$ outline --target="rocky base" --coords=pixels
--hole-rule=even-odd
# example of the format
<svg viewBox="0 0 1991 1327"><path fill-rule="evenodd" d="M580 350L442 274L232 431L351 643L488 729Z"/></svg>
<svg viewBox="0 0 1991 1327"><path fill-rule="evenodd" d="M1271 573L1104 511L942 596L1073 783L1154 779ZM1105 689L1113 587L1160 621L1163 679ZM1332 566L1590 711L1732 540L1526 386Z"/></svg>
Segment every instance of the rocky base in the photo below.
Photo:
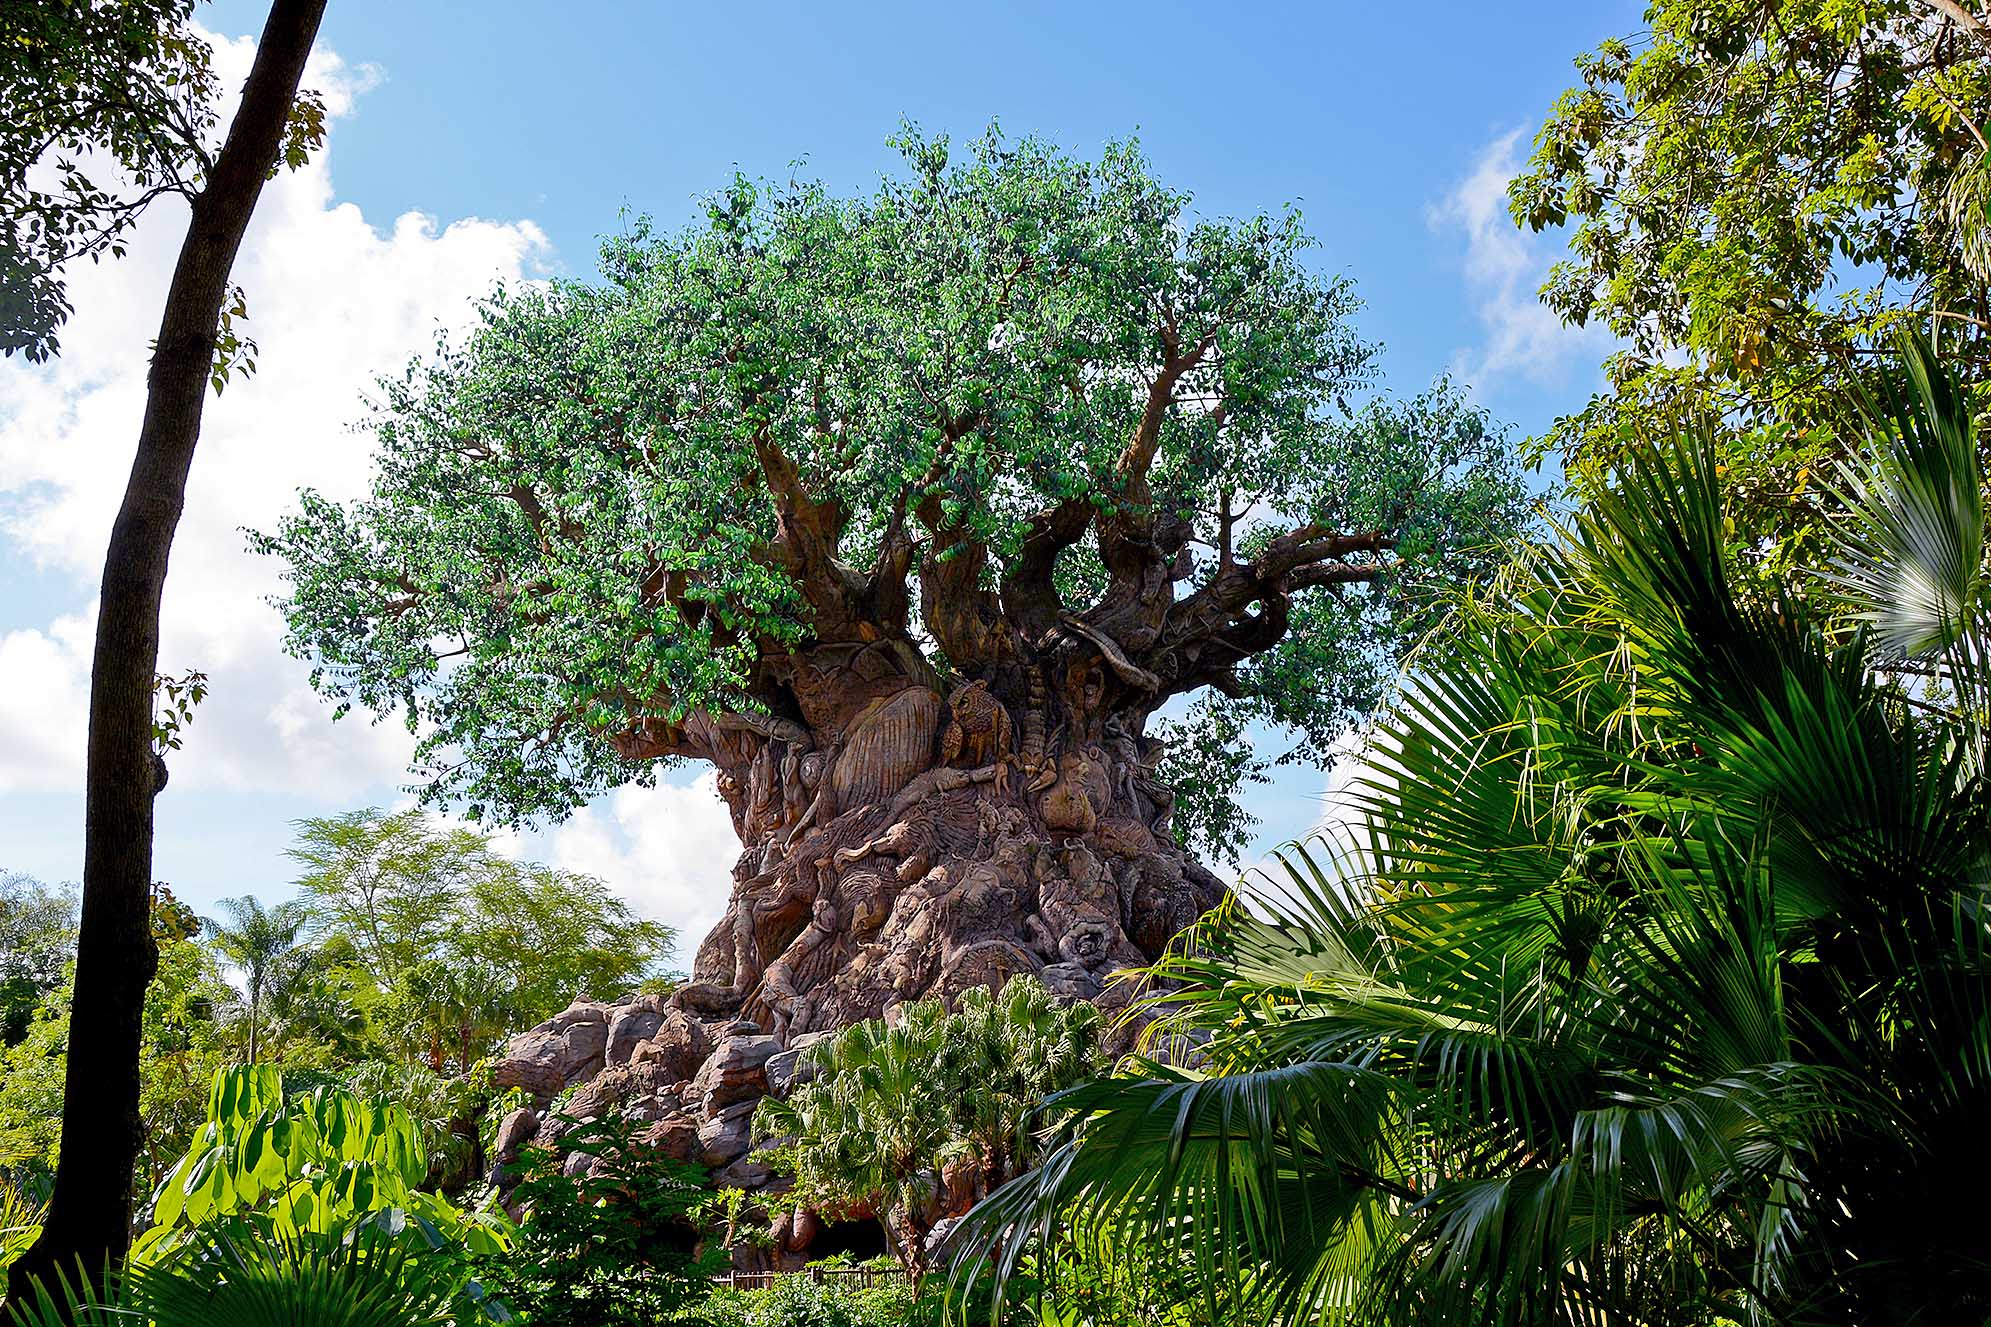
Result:
<svg viewBox="0 0 1991 1327"><path fill-rule="evenodd" d="M665 1155L711 1168L715 1184L763 1194L776 1211L782 1184L750 1155L752 1118L761 1098L793 1088L804 1048L864 1019L891 1018L906 1002L937 998L951 1007L963 992L1031 973L1061 1000L1095 1002L1119 1031L1105 1049L1126 1050L1133 1029L1118 1017L1133 993L1111 975L1153 963L1177 934L1225 897L1225 885L1184 851L1169 831L1175 794L1155 773L1161 745L1143 734L1148 698L1109 700L1127 689L1073 624L1046 658L997 688L977 679L942 693L929 667L886 648L822 649L795 663L788 681L796 717L691 715L681 724L639 725L618 742L631 759L694 754L719 766L718 786L742 843L725 917L697 949L689 982L669 996L630 996L612 1004L583 1000L510 1043L496 1081L532 1091L538 1106L505 1119L498 1144L501 1168L529 1141L558 1148L563 1130L617 1108L645 1125L642 1141ZM822 1223L816 1214L792 1210L775 1221L780 1257L800 1261ZM553 1096L575 1088L560 1117L547 1112ZM591 1159L568 1151L570 1173L583 1174ZM1024 703L1015 722L998 691Z"/></svg>
<svg viewBox="0 0 1991 1327"><path fill-rule="evenodd" d="M754 1192L775 1220L776 1250L741 1250L739 1256L762 1266L800 1267L823 1223L814 1213L784 1211L780 1197L790 1185L750 1156L752 1118L763 1096L783 1096L811 1074L802 1053L835 1033L803 1033L784 1041L745 1019L701 1020L658 995L629 995L613 1003L583 1000L512 1041L494 1071L495 1084L533 1092L536 1102L508 1113L497 1130L495 1181L503 1192L518 1180L514 1166L526 1145L550 1148L562 1157L564 1174L587 1176L595 1158L561 1148L561 1137L576 1126L616 1111L644 1126L636 1139L656 1154L711 1169L713 1186ZM557 1113L550 1108L555 1095L575 1088Z"/></svg>

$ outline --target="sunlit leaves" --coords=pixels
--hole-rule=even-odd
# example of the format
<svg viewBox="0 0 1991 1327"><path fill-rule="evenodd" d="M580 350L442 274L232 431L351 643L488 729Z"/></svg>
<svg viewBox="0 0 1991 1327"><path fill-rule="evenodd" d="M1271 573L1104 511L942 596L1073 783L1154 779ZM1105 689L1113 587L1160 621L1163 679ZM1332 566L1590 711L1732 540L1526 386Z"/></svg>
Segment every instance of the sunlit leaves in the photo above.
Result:
<svg viewBox="0 0 1991 1327"><path fill-rule="evenodd" d="M1071 501L1091 520L1158 515L1188 524L1182 597L1246 544L1303 528L1401 533L1406 572L1396 594L1350 583L1350 611L1295 615L1298 656L1238 683L1264 716L1301 725L1311 739L1374 699L1377 663L1401 646L1421 570L1472 571L1460 548L1492 542L1516 525L1523 485L1497 431L1448 388L1351 417L1352 395L1371 380L1371 353L1348 326L1357 303L1347 280L1322 275L1297 212L1206 220L1126 143L1083 161L1043 141L988 134L965 149L908 129L896 141L906 166L865 197L837 198L818 183L739 180L709 198L704 223L669 235L641 220L603 246L601 283L562 282L493 294L472 333L382 386L372 424L381 448L372 494L348 506L306 492L296 513L253 543L287 562L289 643L340 707L401 714L418 737L423 794L498 821L566 813L633 774L602 738L638 720L781 705L782 656L828 629L797 570L783 511L801 498L835 514L833 581L856 583L890 540L913 539L912 563L971 568L971 589L999 591L1037 514ZM912 576L878 595L918 600L928 629L891 619L831 625L848 640L905 639L948 667L934 617L963 606L927 601ZM1077 613L1105 590L1097 539L1082 538L1057 559L1052 579ZM1151 391L1174 363L1151 472L1122 471ZM1349 682L1300 683L1300 660Z"/></svg>
<svg viewBox="0 0 1991 1327"><path fill-rule="evenodd" d="M271 1066L239 1066L218 1072L209 1099L209 1119L192 1147L160 1185L153 1202L153 1225L135 1247L140 1260L162 1258L200 1238L199 1229L212 1222L253 1214L278 1235L339 1234L368 1214L408 1212L448 1232L448 1237L474 1250L488 1251L503 1247L506 1226L482 1213L465 1212L439 1196L419 1190L430 1168L417 1123L398 1106L325 1087L286 1101L281 1073Z"/></svg>
<svg viewBox="0 0 1991 1327"><path fill-rule="evenodd" d="M1553 105L1509 194L1517 224L1566 227L1570 251L1542 286L1542 300L1567 322L1605 326L1625 344L1608 365L1612 388L1551 428L1544 439L1576 468L1605 473L1634 439L1688 418L1724 418L1721 446L1733 495L1734 545L1783 588L1797 588L1815 557L1825 510L1816 481L1848 454L1843 394L1852 375L1902 322L1932 323L1942 349L1977 384L1985 331L1984 131L1991 116L1991 50L1928 0L1784 0L1753 6L1722 0L1666 0L1650 6L1645 31L1576 59L1580 83Z"/></svg>

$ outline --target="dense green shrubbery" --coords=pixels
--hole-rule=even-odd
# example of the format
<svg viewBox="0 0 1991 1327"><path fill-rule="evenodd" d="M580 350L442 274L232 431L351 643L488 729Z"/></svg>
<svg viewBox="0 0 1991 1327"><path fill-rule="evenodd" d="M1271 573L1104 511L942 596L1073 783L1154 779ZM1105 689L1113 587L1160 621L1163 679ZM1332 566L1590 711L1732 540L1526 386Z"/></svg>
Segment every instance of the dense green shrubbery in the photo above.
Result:
<svg viewBox="0 0 1991 1327"><path fill-rule="evenodd" d="M1104 1071L1099 1010L1084 1002L1062 1005L1033 977L1019 976L994 994L977 987L962 993L952 1013L938 999L906 1003L894 1027L879 1019L860 1022L809 1052L817 1075L785 1099L766 1098L755 1118L756 1135L789 1140L767 1155L772 1163L796 1176L796 1200L825 1210L867 1208L876 1212L903 1270L916 1278L926 1267L924 1240L942 1214L943 1166L951 1164L978 1198L1030 1163L1034 1155L1033 1117L1046 1095Z"/></svg>
<svg viewBox="0 0 1991 1327"><path fill-rule="evenodd" d="M488 1290L534 1327L655 1327L704 1294L728 1257L715 1240L700 1254L704 1220L713 1198L701 1169L649 1153L632 1143L636 1125L613 1115L569 1128L562 1138L563 1149L593 1159L589 1175L577 1178L563 1174L556 1153L530 1148L519 1163L526 1173L511 1197L528 1208L507 1250L480 1260L479 1271Z"/></svg>
<svg viewBox="0 0 1991 1327"><path fill-rule="evenodd" d="M804 1273L781 1278L765 1290L716 1289L677 1320L693 1327L909 1327L937 1316L937 1307L930 1297L925 1305L917 1304L911 1286L901 1283L869 1287L842 1287L831 1282L817 1283Z"/></svg>

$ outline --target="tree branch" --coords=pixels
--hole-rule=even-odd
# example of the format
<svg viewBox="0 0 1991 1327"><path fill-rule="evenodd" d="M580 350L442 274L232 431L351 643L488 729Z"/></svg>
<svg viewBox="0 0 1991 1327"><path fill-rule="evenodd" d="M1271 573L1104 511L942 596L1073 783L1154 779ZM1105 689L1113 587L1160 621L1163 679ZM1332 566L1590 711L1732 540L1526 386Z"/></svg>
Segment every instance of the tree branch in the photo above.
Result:
<svg viewBox="0 0 1991 1327"><path fill-rule="evenodd" d="M1055 587L1056 563L1063 551L1077 543L1091 524L1096 510L1087 498L1069 498L1030 517L1018 557L1004 577L1001 592L1004 611L1027 637L1039 638L1058 621L1064 607Z"/></svg>

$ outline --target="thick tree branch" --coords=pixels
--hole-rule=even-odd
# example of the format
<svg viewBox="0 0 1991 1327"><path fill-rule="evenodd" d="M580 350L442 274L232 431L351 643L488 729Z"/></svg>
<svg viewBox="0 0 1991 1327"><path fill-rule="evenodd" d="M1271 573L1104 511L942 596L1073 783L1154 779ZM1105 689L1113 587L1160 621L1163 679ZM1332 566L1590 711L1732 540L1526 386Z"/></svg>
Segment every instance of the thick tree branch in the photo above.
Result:
<svg viewBox="0 0 1991 1327"><path fill-rule="evenodd" d="M1154 642L1173 596L1171 566L1192 533L1186 522L1173 518L1162 521L1148 479L1178 384L1214 347L1217 333L1214 328L1189 349L1181 350L1174 327L1164 323L1161 334L1168 354L1150 387L1140 420L1115 466L1114 505L1097 519L1099 551L1110 578L1107 592L1085 616L1089 624L1112 635L1128 651L1142 650Z"/></svg>
<svg viewBox="0 0 1991 1327"><path fill-rule="evenodd" d="M1957 0L1920 0L1925 6L1955 23L1972 37L1987 53L1991 53L1991 27L1987 27L1984 20L1972 14Z"/></svg>
<svg viewBox="0 0 1991 1327"><path fill-rule="evenodd" d="M821 641L850 641L877 638L880 623L874 618L876 581L869 581L837 558L849 513L837 499L818 500L809 492L797 467L763 425L753 436L752 446L777 519L778 533L768 546L769 559L793 580L815 613L810 626Z"/></svg>
<svg viewBox="0 0 1991 1327"><path fill-rule="evenodd" d="M1002 581L1002 605L1010 618L1029 639L1041 637L1058 619L1064 607L1055 587L1055 574L1058 557L1082 538L1094 518L1094 507L1087 498L1069 498L1030 517L1019 553Z"/></svg>
<svg viewBox="0 0 1991 1327"><path fill-rule="evenodd" d="M1219 564L1202 586L1170 609L1157 640L1138 660L1164 677L1168 693L1179 694L1208 684L1222 691L1234 665L1277 644L1289 627L1292 594L1322 586L1372 582L1387 569L1382 559L1395 548L1396 539L1379 531L1353 534L1335 533L1310 523L1276 537L1249 563Z"/></svg>

